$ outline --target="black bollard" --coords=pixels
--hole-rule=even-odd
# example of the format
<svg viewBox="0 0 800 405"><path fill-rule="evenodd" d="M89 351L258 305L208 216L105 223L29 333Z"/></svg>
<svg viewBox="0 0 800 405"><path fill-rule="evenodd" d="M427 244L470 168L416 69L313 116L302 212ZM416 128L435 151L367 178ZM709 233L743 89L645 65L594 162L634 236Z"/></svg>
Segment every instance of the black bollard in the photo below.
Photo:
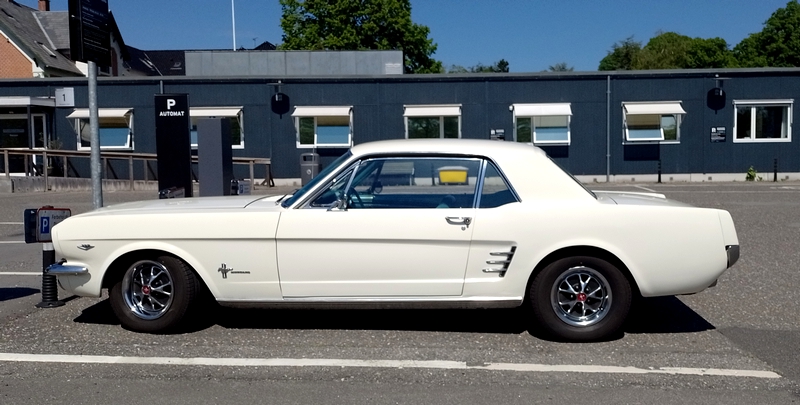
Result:
<svg viewBox="0 0 800 405"><path fill-rule="evenodd" d="M43 266L42 287L41 291L42 301L35 306L39 308L53 308L63 306L64 302L58 300L58 295L57 276L46 274L45 270L49 266L55 263L55 251L52 243L42 243L43 250L42 252Z"/></svg>
<svg viewBox="0 0 800 405"><path fill-rule="evenodd" d="M778 175L777 176L778 168L778 160L776 157L774 160L774 173L773 171L774 176L773 181L777 183L777 179Z"/></svg>
<svg viewBox="0 0 800 405"><path fill-rule="evenodd" d="M658 161L658 176L657 183L662 183L662 163L660 159Z"/></svg>

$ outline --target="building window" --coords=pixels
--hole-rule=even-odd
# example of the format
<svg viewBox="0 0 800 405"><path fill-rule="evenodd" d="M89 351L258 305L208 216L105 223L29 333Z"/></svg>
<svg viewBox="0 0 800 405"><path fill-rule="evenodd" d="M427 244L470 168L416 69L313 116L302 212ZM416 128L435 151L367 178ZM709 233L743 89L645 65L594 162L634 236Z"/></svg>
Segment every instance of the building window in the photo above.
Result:
<svg viewBox="0 0 800 405"><path fill-rule="evenodd" d="M734 122L734 142L791 142L791 121L793 100L788 100L734 100L735 111Z"/></svg>
<svg viewBox="0 0 800 405"><path fill-rule="evenodd" d="M352 106L321 106L307 107L297 106L292 115L295 120L297 148L304 148L337 147L344 148L352 146Z"/></svg>
<svg viewBox="0 0 800 405"><path fill-rule="evenodd" d="M625 142L652 142L677 143L680 139L680 130L681 117L686 113L681 106L680 101L671 101L667 102L627 102L623 103Z"/></svg>
<svg viewBox="0 0 800 405"><path fill-rule="evenodd" d="M134 148L133 125L133 109L127 108L99 108L98 113L99 134L100 146L101 149L121 150L131 150ZM75 129L78 136L78 150L91 150L90 137L89 109L76 109L66 117L75 121Z"/></svg>
<svg viewBox="0 0 800 405"><path fill-rule="evenodd" d="M406 138L410 139L427 138L461 138L461 105L408 105L404 107L404 114L406 134Z"/></svg>
<svg viewBox="0 0 800 405"><path fill-rule="evenodd" d="M199 119L208 118L229 118L231 134L231 144L233 149L244 149L244 137L242 107L238 106L236 107L194 107L190 108L191 142L192 149L197 149L197 123Z"/></svg>
<svg viewBox="0 0 800 405"><path fill-rule="evenodd" d="M514 115L514 138L517 142L537 144L569 145L571 141L570 124L572 112L570 103L554 103L550 104L511 104L510 109Z"/></svg>

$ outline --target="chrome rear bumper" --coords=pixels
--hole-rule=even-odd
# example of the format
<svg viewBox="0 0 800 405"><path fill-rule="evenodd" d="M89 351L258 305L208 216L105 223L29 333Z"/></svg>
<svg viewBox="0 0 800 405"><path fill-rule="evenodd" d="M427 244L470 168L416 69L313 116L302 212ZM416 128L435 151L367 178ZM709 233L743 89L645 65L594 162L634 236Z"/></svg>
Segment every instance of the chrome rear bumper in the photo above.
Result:
<svg viewBox="0 0 800 405"><path fill-rule="evenodd" d="M740 255L740 245L726 245L727 261L727 267L729 268L735 264L738 260Z"/></svg>

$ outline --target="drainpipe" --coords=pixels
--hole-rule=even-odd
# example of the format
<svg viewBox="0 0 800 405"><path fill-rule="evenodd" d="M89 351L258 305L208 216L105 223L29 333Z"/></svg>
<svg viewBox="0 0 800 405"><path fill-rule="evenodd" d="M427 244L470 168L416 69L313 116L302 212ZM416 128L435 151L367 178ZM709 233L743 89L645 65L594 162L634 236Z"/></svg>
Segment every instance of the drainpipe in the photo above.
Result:
<svg viewBox="0 0 800 405"><path fill-rule="evenodd" d="M609 74L607 77L607 92L606 90L607 98L607 126L606 133L607 137L606 164L606 183L610 182L611 162L610 144L611 140L611 126L610 122L611 118L611 77Z"/></svg>

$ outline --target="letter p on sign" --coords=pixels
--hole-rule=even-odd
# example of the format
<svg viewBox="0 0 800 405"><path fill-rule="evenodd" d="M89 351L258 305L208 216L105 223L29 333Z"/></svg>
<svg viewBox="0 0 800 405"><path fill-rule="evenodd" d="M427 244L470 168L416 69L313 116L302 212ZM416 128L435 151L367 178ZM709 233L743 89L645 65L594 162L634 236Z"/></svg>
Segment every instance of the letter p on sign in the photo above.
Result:
<svg viewBox="0 0 800 405"><path fill-rule="evenodd" d="M176 105L176 100L174 99L167 99L167 110L172 110L170 109Z"/></svg>

